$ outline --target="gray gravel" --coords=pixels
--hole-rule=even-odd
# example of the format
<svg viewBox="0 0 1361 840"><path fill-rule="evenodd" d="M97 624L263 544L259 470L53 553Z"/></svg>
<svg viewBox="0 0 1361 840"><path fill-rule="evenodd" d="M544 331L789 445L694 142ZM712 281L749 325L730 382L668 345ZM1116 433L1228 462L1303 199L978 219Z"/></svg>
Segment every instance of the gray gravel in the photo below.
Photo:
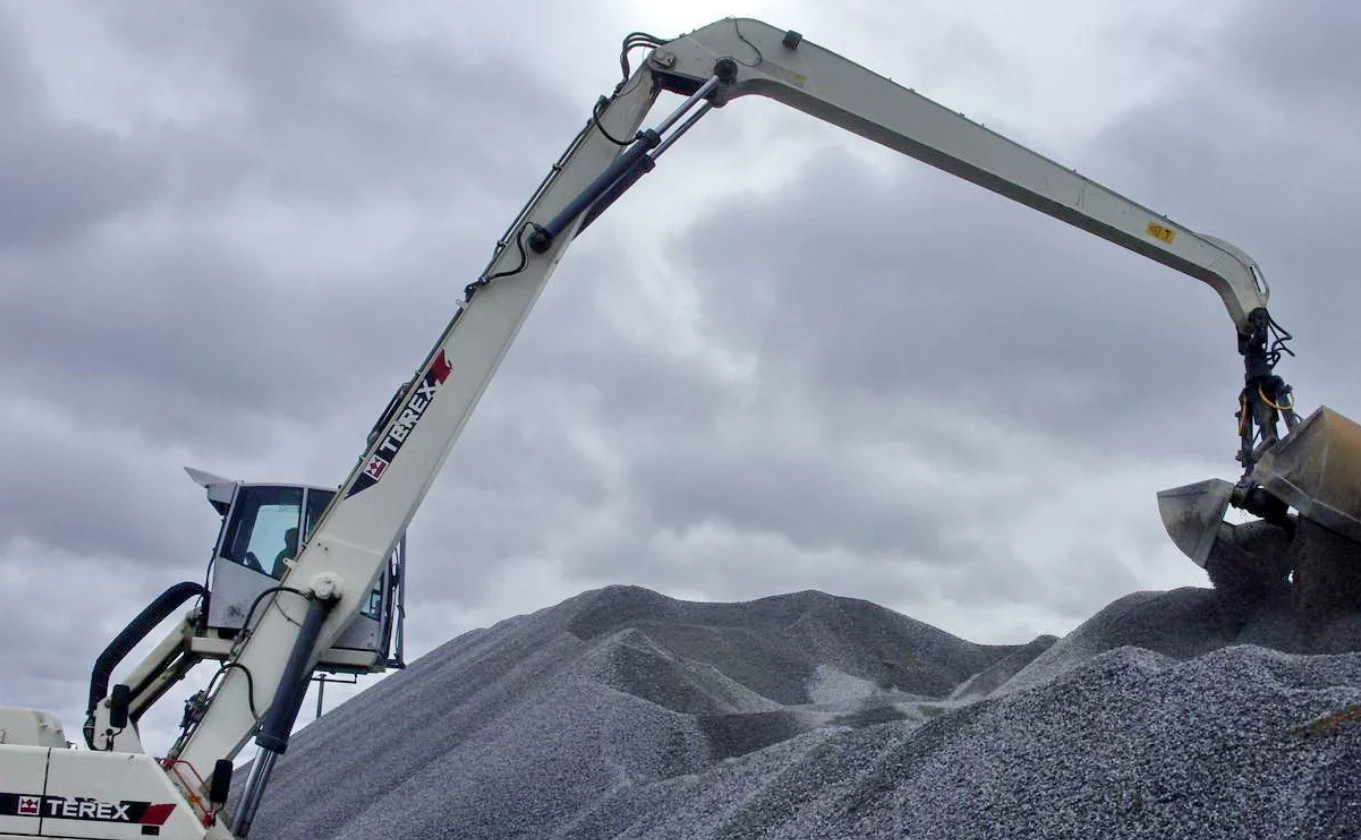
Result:
<svg viewBox="0 0 1361 840"><path fill-rule="evenodd" d="M633 838L1092 838L1337 838L1361 836L1361 722L1330 718L1361 701L1361 658L1356 615L1311 628L1282 613L1236 623L1221 618L1207 590L1141 593L1119 600L1060 641L1045 636L1023 646L979 646L864 601L805 592L740 604L690 604L632 587L611 587L459 637L344 704L298 734L278 770L252 834L260 838Z"/></svg>

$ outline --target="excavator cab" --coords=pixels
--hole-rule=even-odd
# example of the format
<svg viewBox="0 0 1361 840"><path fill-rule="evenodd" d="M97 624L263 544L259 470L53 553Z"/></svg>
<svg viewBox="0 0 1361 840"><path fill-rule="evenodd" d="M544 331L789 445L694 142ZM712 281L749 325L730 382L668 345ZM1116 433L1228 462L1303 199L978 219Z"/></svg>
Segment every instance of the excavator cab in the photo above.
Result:
<svg viewBox="0 0 1361 840"><path fill-rule="evenodd" d="M263 608L265 593L281 584L336 493L334 489L309 486L239 482L186 467L191 478L206 489L209 502L223 517L212 557L206 622L208 631L225 640L234 637L248 621L255 621L251 611ZM361 674L386 667L402 667L405 538L403 534L359 614L318 664L322 670Z"/></svg>

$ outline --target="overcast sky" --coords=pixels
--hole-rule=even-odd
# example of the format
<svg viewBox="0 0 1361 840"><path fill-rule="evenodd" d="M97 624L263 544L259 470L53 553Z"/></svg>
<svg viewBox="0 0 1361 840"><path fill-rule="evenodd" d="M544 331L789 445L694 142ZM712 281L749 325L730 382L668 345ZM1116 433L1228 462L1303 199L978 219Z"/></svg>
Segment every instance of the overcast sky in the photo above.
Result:
<svg viewBox="0 0 1361 840"><path fill-rule="evenodd" d="M75 738L92 660L123 623L170 583L201 579L218 521L182 465L244 479L339 484L395 386L421 361L505 226L617 76L619 39L634 29L669 37L732 13L766 19L891 77L1195 229L1232 241L1261 262L1300 356L1281 368L1307 411L1322 403L1361 417L1353 367L1357 357L1361 99L1361 4L1314 2L973 3L951 0L649 4L610 0L538 3L0 2L0 433L6 441L0 504L0 701L57 710ZM1017 642L1067 629L1130 591L1202 584L1204 578L1163 536L1155 491L1212 476L1236 478L1234 412L1240 372L1231 323L1207 286L784 107L750 97L713 113L569 251L410 529L409 651L414 657L459 634L608 583L636 583L684 599L739 600L810 588L872 600L978 642Z"/></svg>

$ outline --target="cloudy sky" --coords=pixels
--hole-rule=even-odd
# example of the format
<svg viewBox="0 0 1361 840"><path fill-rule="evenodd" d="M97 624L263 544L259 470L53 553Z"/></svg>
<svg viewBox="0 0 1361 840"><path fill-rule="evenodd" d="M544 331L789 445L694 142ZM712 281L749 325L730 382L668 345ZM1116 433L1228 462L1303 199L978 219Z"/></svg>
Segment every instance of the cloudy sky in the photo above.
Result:
<svg viewBox="0 0 1361 840"><path fill-rule="evenodd" d="M394 388L423 357L506 225L618 73L619 39L636 29L670 37L731 13L764 18L889 76L1193 228L1230 240L1259 260L1274 288L1273 314L1296 334L1299 357L1282 367L1307 410L1322 402L1361 417L1351 364L1361 353L1356 329L1361 61L1351 43L1361 5L1323 2L963 3L953 0L656 4L587 0L568 4L176 2L0 2L0 429L7 444L0 500L0 702L54 709L76 736L90 663L139 607L174 581L201 579L218 521L182 465L246 479L339 484ZM979 642L1012 642L1066 631L1122 593L1203 582L1165 538L1156 515L1156 490L1233 471L1238 361L1230 320L1204 285L799 113L752 98L713 113L570 250L411 527L409 651L417 656L459 633L610 583L636 583L679 597L733 601L810 588L873 600Z"/></svg>

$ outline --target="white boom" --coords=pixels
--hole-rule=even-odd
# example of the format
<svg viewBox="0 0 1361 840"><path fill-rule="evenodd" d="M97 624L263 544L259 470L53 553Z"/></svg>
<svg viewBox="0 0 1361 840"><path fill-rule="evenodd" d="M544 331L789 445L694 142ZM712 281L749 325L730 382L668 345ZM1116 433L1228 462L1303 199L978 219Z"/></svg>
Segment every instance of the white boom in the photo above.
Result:
<svg viewBox="0 0 1361 840"><path fill-rule="evenodd" d="M192 776L207 777L218 760L234 758L254 734L262 746L234 829L243 836L275 755L282 752L293 717L284 712L282 737L267 738L266 707L295 705L315 664L359 610L560 258L577 232L647 171L659 155L704 114L745 94L769 97L1032 207L1207 283L1219 294L1241 336L1251 336L1267 302L1268 290L1254 261L1230 245L1193 232L935 103L796 35L753 20L723 20L670 42L637 41L657 48L595 113L501 240L485 273L466 290L466 298L418 371L380 420L366 448L278 591L262 603L254 626L239 637L204 712L168 755L181 769L171 774L186 800L205 795ZM660 91L680 92L687 100L654 129L639 130ZM224 820L193 805L211 835L222 836ZM9 764L20 759L0 746L0 803ZM0 839L21 826L0 813ZM81 836L120 837L111 829ZM117 799L105 782L98 796ZM175 837L204 837L188 829Z"/></svg>
<svg viewBox="0 0 1361 840"><path fill-rule="evenodd" d="M651 60L669 64L665 72L693 79L706 77L720 57L736 58L736 80L720 89L718 102L751 93L769 97L1083 229L1203 281L1218 291L1236 326L1245 330L1249 312L1267 305L1268 289L1256 263L1242 251L1217 239L1198 234L926 98L817 45L800 40L770 26L755 20L726 20L659 48Z"/></svg>

